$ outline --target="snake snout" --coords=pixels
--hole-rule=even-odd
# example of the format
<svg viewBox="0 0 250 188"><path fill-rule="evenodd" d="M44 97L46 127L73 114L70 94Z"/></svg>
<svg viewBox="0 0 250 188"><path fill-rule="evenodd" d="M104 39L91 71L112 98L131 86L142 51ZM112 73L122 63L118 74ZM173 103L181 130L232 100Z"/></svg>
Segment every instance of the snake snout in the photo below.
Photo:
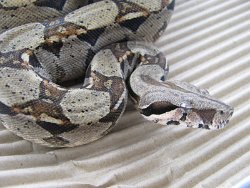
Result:
<svg viewBox="0 0 250 188"><path fill-rule="evenodd" d="M225 127L229 122L229 121L233 114L234 110L232 107L227 108L229 109L222 110L218 110L215 115L213 119L212 125L208 128L213 129L220 129Z"/></svg>

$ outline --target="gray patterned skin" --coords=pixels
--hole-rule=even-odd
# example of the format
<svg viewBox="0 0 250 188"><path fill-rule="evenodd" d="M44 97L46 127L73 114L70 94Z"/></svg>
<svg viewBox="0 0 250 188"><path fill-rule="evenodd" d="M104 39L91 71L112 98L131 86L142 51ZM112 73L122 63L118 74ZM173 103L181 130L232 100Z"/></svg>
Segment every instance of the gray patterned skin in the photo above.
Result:
<svg viewBox="0 0 250 188"><path fill-rule="evenodd" d="M168 72L168 68L164 55L149 43L155 41L166 28L174 8L174 0L129 0L125 1L111 0L82 1L66 0L49 1L45 0L16 0L18 1L0 1L0 11L7 15L11 14L13 9L19 11L17 16L22 18L23 22L18 23L10 20L8 28L16 26L0 34L0 119L5 127L25 139L51 147L71 147L89 143L98 139L107 134L116 124L123 112L126 105L128 94L133 99L141 114L147 119L160 124L183 124L189 127L213 129L220 129L227 123L233 112L232 107L214 99L204 90L184 82L176 81L166 81L166 76ZM53 10L45 19L30 23L25 16L25 11L32 8L46 11ZM67 88L57 85L80 77L85 77L83 86L79 88ZM63 16L53 20L53 11L58 12L57 16Z"/></svg>
<svg viewBox="0 0 250 188"><path fill-rule="evenodd" d="M7 30L24 24L35 22L43 22L46 20L50 21L62 16L90 3L89 0L1 0L0 3L0 34Z"/></svg>

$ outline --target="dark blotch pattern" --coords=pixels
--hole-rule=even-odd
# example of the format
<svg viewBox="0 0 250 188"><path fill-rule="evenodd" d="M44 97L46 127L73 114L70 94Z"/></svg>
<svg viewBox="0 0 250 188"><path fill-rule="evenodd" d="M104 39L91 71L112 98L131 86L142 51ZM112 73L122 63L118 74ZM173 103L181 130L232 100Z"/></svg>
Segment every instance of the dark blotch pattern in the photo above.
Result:
<svg viewBox="0 0 250 188"><path fill-rule="evenodd" d="M172 3L167 6L168 10L174 10L175 5L175 1L174 0L171 2Z"/></svg>
<svg viewBox="0 0 250 188"><path fill-rule="evenodd" d="M111 108L112 108L116 105L116 101L118 101L123 93L124 92L124 88L126 87L122 78L114 76L108 77L107 77L96 71L94 71L91 73L95 76L92 76L93 80L93 86L89 89L97 91L102 91L109 92L111 97ZM105 87L104 83L109 80L112 80L112 83L110 88L109 89ZM99 80L102 80L102 82L99 82Z"/></svg>
<svg viewBox="0 0 250 188"><path fill-rule="evenodd" d="M85 41L92 45L93 46L95 45L97 40L98 40L100 35L105 31L105 28L98 28L100 29L96 29L92 31L91 30L86 33L88 34L82 34L77 36L80 40Z"/></svg>
<svg viewBox="0 0 250 188"><path fill-rule="evenodd" d="M176 121L170 120L172 121L168 121L167 124L168 125L177 125L181 124L177 121Z"/></svg>
<svg viewBox="0 0 250 188"><path fill-rule="evenodd" d="M29 56L29 61L30 65L31 65L36 68L43 68L41 64L38 60L35 54L33 54Z"/></svg>
<svg viewBox="0 0 250 188"><path fill-rule="evenodd" d="M8 67L12 68L23 69L24 67L22 65L23 61L21 57L24 52L26 52L26 49L24 49L22 50L13 52L3 53L0 52L0 57L4 58L4 63L0 63L0 68L3 67ZM19 63L12 63L14 62L21 62ZM27 67L24 68L27 69Z"/></svg>
<svg viewBox="0 0 250 188"><path fill-rule="evenodd" d="M137 31L137 30L140 26L143 22L144 23L147 18L145 17L142 17L138 18L125 21L121 23L120 24L120 25L129 29L133 31L133 32Z"/></svg>
<svg viewBox="0 0 250 188"><path fill-rule="evenodd" d="M107 123L112 122L115 120L113 119L118 119L125 106L125 102L123 99L123 101L120 105L117 110L112 110L111 108L111 112L104 117L99 120L99 122Z"/></svg>
<svg viewBox="0 0 250 188"><path fill-rule="evenodd" d="M78 127L78 125L71 124L61 125L60 125L53 123L41 121L37 121L36 123L44 129L51 133L51 134L55 135L60 134L66 132L68 132Z"/></svg>
<svg viewBox="0 0 250 188"><path fill-rule="evenodd" d="M47 51L52 53L58 57L60 57L60 52L63 45L63 42L59 41L60 42L55 42L52 44L48 44L44 43L42 46L43 49Z"/></svg>
<svg viewBox="0 0 250 188"><path fill-rule="evenodd" d="M63 8L67 0L39 0L33 3L37 6L46 7L48 7L56 9L60 11L64 9Z"/></svg>
<svg viewBox="0 0 250 188"><path fill-rule="evenodd" d="M197 110L193 109L193 111L197 113L202 119L205 125L206 124L212 124L211 119L212 121L216 112L216 110L212 109Z"/></svg>
<svg viewBox="0 0 250 188"><path fill-rule="evenodd" d="M118 120L119 117L122 111L123 111L126 104L126 103L123 99L123 101L115 112L112 109L110 113L101 119L100 120L99 122L104 123L108 123L112 122L112 124L106 131L102 133L103 136L110 132L115 125L116 125L116 120L114 123L114 119Z"/></svg>
<svg viewBox="0 0 250 188"><path fill-rule="evenodd" d="M183 113L183 115L180 119L181 121L185 121L187 116L187 113Z"/></svg>
<svg viewBox="0 0 250 188"><path fill-rule="evenodd" d="M44 138L43 139L43 140L51 145L55 145L59 147L59 146L63 146L70 143L69 141L59 136L52 136L54 137Z"/></svg>
<svg viewBox="0 0 250 188"><path fill-rule="evenodd" d="M208 125L199 124L198 127L199 128L210 129Z"/></svg>
<svg viewBox="0 0 250 188"><path fill-rule="evenodd" d="M15 10L17 10L19 8L14 6L12 7L5 7L0 4L0 9L2 9L6 11Z"/></svg>
<svg viewBox="0 0 250 188"><path fill-rule="evenodd" d="M0 114L4 114L14 116L12 115L16 115L16 114L13 110L12 112L12 108L7 106L1 102L0 103Z"/></svg>

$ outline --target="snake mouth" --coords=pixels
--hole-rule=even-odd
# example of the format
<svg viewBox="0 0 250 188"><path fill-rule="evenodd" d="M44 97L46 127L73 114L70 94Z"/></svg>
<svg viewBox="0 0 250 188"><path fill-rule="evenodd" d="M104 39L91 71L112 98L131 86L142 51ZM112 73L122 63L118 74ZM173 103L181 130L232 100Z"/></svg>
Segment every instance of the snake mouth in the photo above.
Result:
<svg viewBox="0 0 250 188"><path fill-rule="evenodd" d="M144 115L145 116L156 115L160 115L174 110L178 108L178 106L176 106L168 102L164 101L158 101L156 102L155 102L151 104L147 107L143 109L141 109L140 113Z"/></svg>

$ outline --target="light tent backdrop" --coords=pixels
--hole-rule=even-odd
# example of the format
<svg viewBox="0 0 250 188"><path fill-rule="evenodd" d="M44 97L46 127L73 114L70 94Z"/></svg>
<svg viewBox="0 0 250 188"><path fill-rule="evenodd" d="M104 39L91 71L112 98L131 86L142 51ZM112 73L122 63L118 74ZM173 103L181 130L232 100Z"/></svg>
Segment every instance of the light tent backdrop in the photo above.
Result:
<svg viewBox="0 0 250 188"><path fill-rule="evenodd" d="M9 186L22 187L111 187L174 187L231 187L250 175L250 87L250 0L211 0L207 1L201 0L177 0L175 13L167 31L157 44L167 57L170 65L170 78L184 80L208 89L213 95L235 107L235 113L228 127L220 131L195 130L174 126L165 126L157 125L144 121L133 108L129 107L121 121L113 132L95 143L75 148L55 150L32 144L12 134L2 126L0 126L0 186L5 187Z"/></svg>

